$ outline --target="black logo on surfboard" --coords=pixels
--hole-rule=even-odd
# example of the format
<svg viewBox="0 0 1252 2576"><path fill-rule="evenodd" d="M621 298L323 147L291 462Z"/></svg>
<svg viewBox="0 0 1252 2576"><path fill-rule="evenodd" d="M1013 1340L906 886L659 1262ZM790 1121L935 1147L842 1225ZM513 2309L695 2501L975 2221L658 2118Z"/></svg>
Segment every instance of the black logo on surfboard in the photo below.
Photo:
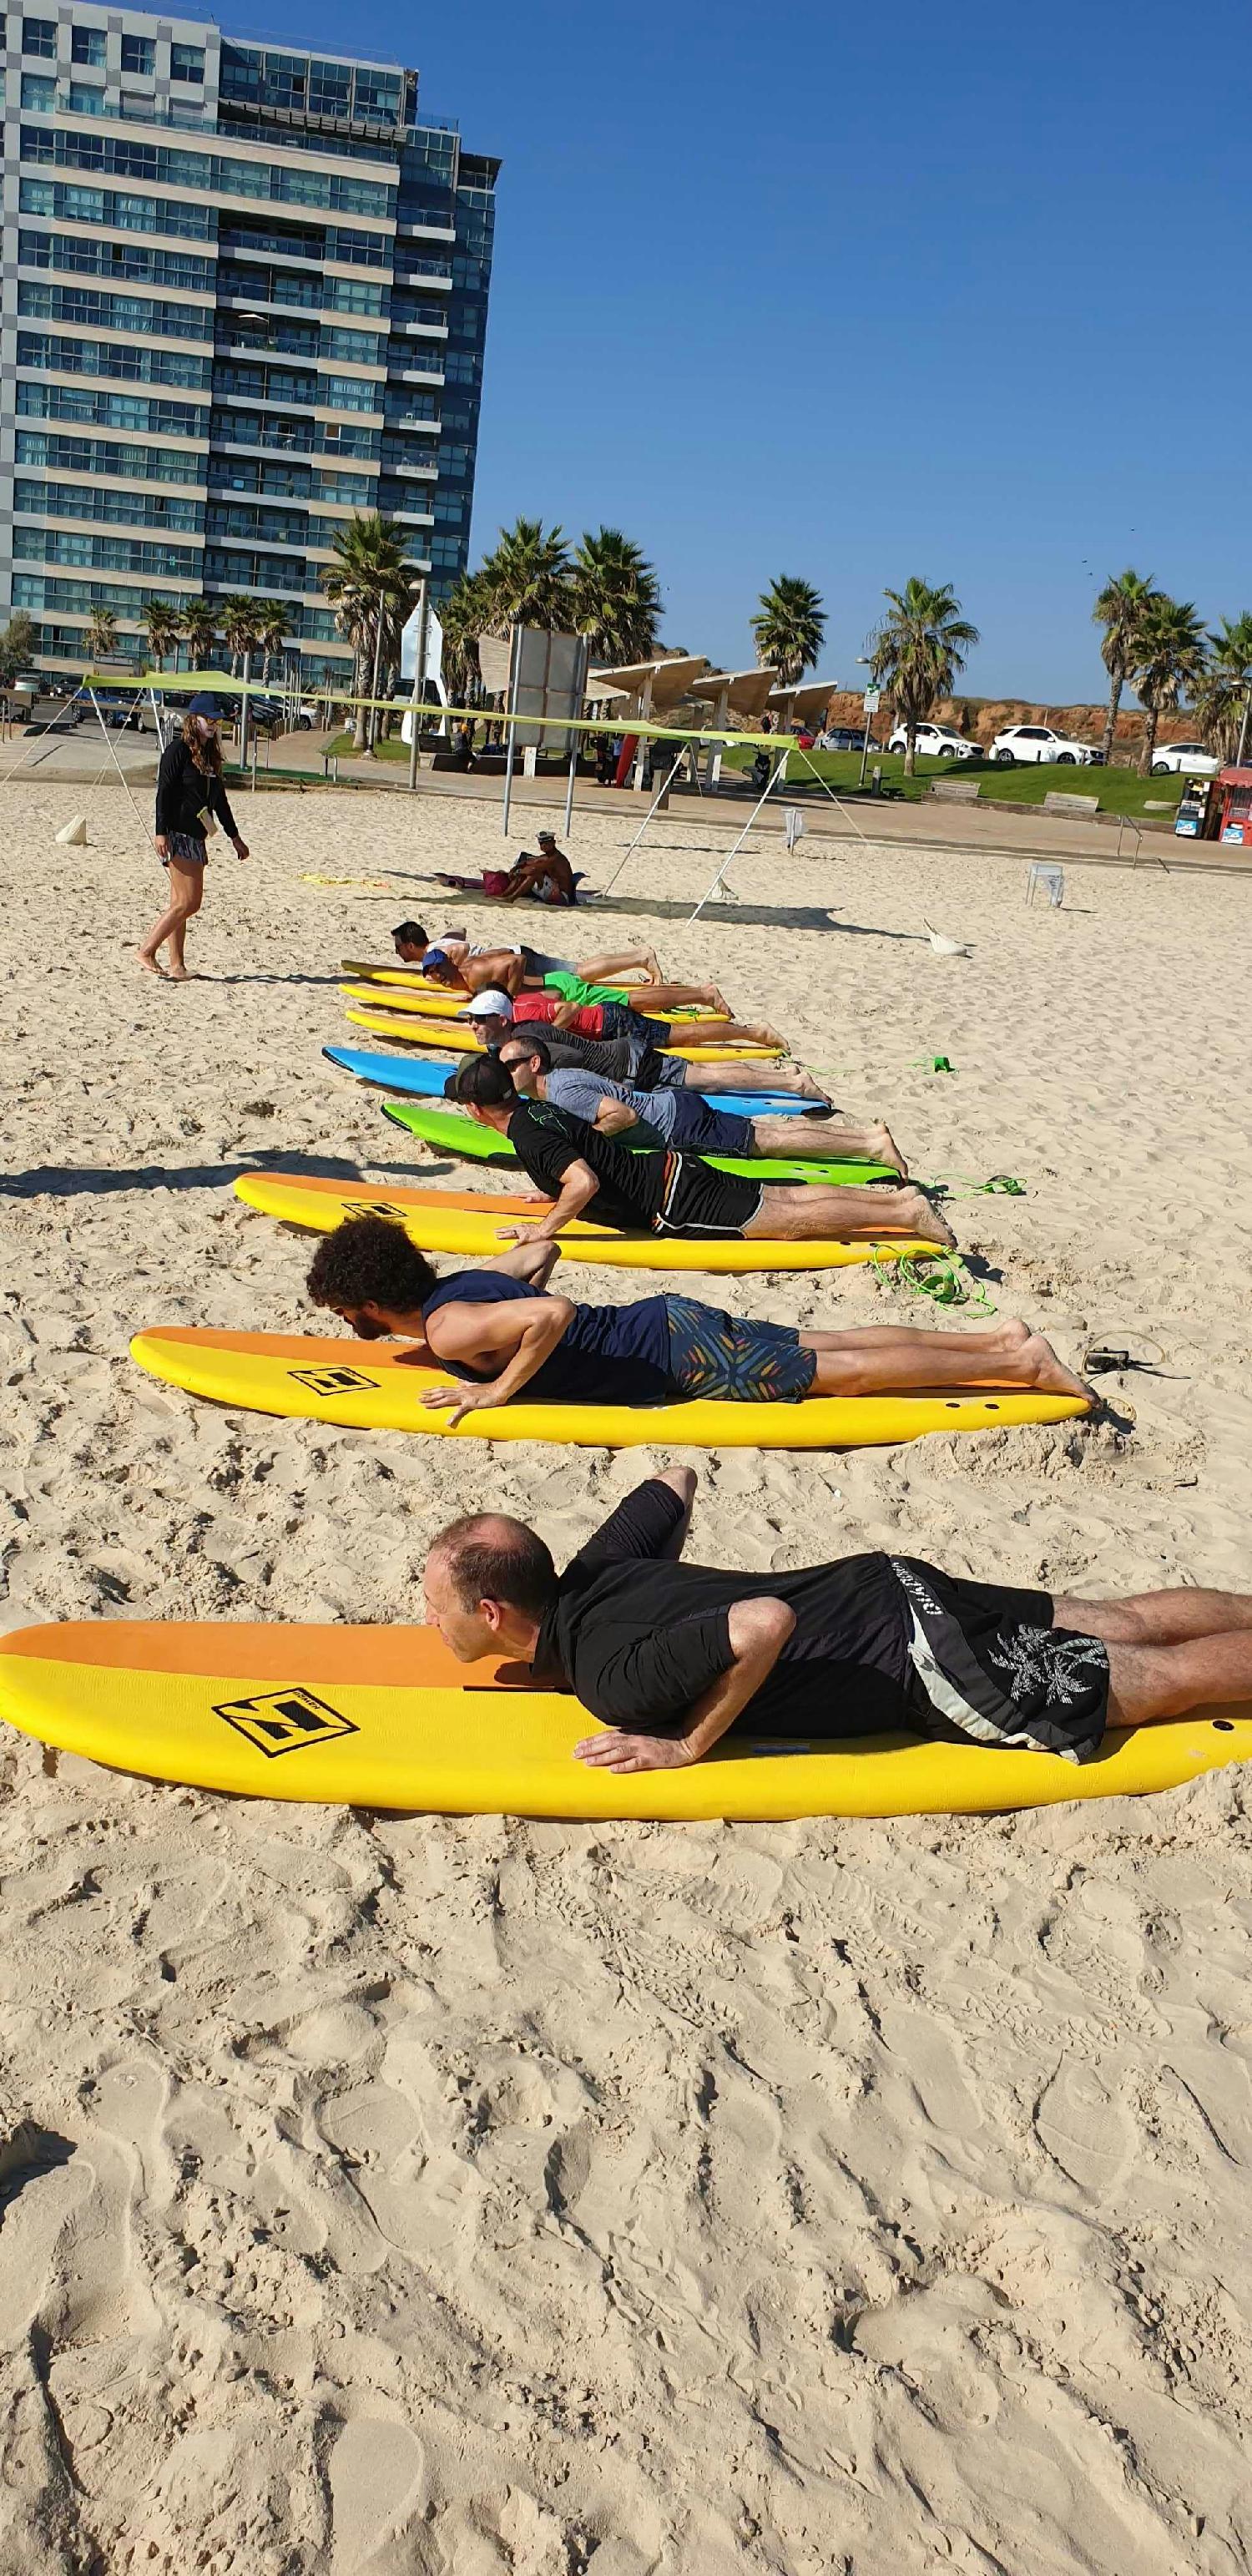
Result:
<svg viewBox="0 0 1252 2576"><path fill-rule="evenodd" d="M375 1389L379 1382L372 1377L349 1366L338 1365L291 1369L288 1373L292 1379L314 1393L326 1398L355 1391Z"/></svg>
<svg viewBox="0 0 1252 2576"><path fill-rule="evenodd" d="M375 1201L353 1198L348 1204L352 1217L371 1216L403 1223L411 1210L382 1199Z"/></svg>
<svg viewBox="0 0 1252 2576"><path fill-rule="evenodd" d="M214 1706L214 1711L268 1758L360 1732L356 1725L301 1685Z"/></svg>

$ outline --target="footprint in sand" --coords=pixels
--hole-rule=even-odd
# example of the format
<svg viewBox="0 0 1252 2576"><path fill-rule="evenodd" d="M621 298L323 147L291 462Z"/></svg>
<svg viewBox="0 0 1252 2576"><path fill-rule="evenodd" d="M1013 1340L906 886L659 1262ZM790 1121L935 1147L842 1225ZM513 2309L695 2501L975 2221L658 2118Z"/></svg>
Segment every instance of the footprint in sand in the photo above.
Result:
<svg viewBox="0 0 1252 2576"><path fill-rule="evenodd" d="M1040 2097L1032 2125L1047 2154L1082 2189L1100 2198L1116 2190L1130 2161L1134 2140L1133 2126L1119 2101L1109 2090L1098 2071L1078 2058L1064 2058Z"/></svg>

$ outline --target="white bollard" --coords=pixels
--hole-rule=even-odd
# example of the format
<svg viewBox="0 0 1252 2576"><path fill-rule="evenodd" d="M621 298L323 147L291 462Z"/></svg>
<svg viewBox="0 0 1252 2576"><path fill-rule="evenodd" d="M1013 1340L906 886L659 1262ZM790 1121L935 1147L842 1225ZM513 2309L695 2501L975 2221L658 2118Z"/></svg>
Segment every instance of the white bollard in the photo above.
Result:
<svg viewBox="0 0 1252 2576"><path fill-rule="evenodd" d="M88 836L86 820L83 816L79 815L74 817L55 834L55 841L61 846L80 847L88 845Z"/></svg>

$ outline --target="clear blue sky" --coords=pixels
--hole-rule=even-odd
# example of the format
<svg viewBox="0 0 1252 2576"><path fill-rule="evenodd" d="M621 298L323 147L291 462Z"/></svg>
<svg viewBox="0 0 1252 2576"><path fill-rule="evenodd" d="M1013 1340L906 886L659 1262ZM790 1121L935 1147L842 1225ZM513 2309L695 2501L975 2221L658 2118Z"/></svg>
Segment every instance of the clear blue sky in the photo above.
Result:
<svg viewBox="0 0 1252 2576"><path fill-rule="evenodd" d="M366 0L352 9L266 0L263 33L416 62L425 112L457 118L467 144L503 156L472 561L519 511L565 525L619 524L646 547L665 585L664 640L738 664L752 660L748 620L760 588L779 570L805 575L822 589L830 621L821 674L849 682L884 589L914 574L951 581L984 638L966 673L970 691L1060 700L1099 695L1103 680L1089 604L1105 573L1133 564L1212 618L1252 608L1247 468L1252 342L1243 289L1252 194L1247 0L1208 0L1196 9L1060 0L1038 13L977 0L943 13L908 0L888 11L778 10L727 0L689 26L608 0L497 0L411 17Z"/></svg>

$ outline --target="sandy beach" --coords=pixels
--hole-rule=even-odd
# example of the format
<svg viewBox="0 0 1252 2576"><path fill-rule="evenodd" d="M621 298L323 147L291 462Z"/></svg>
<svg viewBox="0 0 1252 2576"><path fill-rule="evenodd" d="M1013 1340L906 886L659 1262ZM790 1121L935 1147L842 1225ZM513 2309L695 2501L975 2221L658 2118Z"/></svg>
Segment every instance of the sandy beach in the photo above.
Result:
<svg viewBox="0 0 1252 2576"><path fill-rule="evenodd" d="M110 1774L4 1731L0 1749L0 2569L4 2576L496 2576L897 2576L902 2571L1233 2576L1252 2561L1252 2284L1246 2200L1252 2149L1252 1782L1233 1768L1166 1795L983 1820L676 1827L377 1817L217 1797ZM235 1176L273 1167L474 1186L471 1169L422 1153L320 1049L355 1040L336 991L341 956L384 958L400 917L498 927L501 914L439 896L430 871L500 864L499 804L335 793L240 798L249 864L218 840L181 990L143 976L134 949L161 905L163 876L121 788L9 784L1 792L4 1121L4 1629L68 1617L411 1621L427 1541L450 1516L490 1501L532 1519L562 1558L660 1457L378 1437L209 1408L139 1374L127 1338L157 1323L327 1331L301 1296L311 1245L239 1203ZM852 1116L886 1115L918 1176L952 1182L952 1218L997 1313L1027 1315L1074 1366L1096 1335L1160 1354L1158 1371L1102 1379L1111 1418L831 1456L706 1456L691 1553L764 1571L887 1544L961 1572L1094 1595L1191 1582L1248 1589L1252 890L1240 880L1068 867L1064 909L1026 908L1023 862L823 837L814 817L793 857L775 839L735 863L751 921L526 914L514 932L585 952L648 936L672 974L714 975L741 1009L774 1018ZM717 1302L801 1322L937 1318L864 1270L716 1283ZM678 810L655 825L624 886L666 906L702 893L726 845ZM638 818L579 818L571 855L603 885ZM609 1301L636 1293L629 1274L580 1268L570 1293ZM934 956L924 920L971 943L967 959ZM91 846L58 848L54 831L81 809ZM970 1185L1008 1172L1025 1196L975 1195Z"/></svg>

